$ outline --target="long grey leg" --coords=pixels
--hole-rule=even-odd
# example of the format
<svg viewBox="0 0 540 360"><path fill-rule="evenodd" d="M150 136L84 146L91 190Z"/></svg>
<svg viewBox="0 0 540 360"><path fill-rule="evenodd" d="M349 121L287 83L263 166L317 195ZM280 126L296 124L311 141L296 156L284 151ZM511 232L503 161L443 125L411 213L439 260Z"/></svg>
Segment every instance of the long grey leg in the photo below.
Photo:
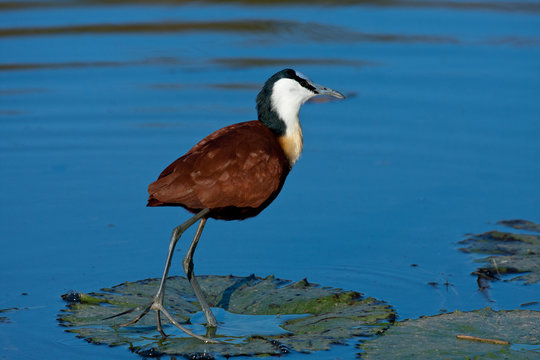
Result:
<svg viewBox="0 0 540 360"><path fill-rule="evenodd" d="M170 242L165 266L164 270L158 290L155 296L155 300L157 300L162 304L165 289L165 285L167 277L171 264L172 259L174 252L175 247L182 234L197 221L200 219L206 221L205 216L209 214L209 209L204 209L191 218L189 220L173 229Z"/></svg>
<svg viewBox="0 0 540 360"><path fill-rule="evenodd" d="M187 277L198 300L205 315L207 322L207 326L212 327L217 327L217 322L201 290L197 280L193 272L193 256L195 251L202 232L206 222L207 218L202 218L199 223L198 229L190 246L183 260L182 264Z"/></svg>
<svg viewBox="0 0 540 360"><path fill-rule="evenodd" d="M143 310L142 313L129 322L118 325L125 327L136 323L152 309L156 311L157 330L164 336L166 336L162 329L159 313L161 312L177 327L186 333L194 337L202 340L208 342L218 343L219 341L214 340L195 334L175 321L169 313L163 308L163 302L166 280L171 263L175 247L179 239L184 232L198 220L202 220L206 221L206 217L210 210L205 208L181 225L176 227L173 231L171 238L165 267L158 290L152 302L148 304L139 306L106 318L104 319L109 319L113 318L136 311ZM197 240L200 236L200 232L198 229L196 236Z"/></svg>

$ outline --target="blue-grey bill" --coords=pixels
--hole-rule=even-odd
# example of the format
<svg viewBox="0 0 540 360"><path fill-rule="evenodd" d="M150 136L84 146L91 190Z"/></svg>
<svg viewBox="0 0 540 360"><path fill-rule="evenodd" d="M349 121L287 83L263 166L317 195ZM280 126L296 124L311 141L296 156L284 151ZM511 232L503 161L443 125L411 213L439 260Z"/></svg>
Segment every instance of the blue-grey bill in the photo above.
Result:
<svg viewBox="0 0 540 360"><path fill-rule="evenodd" d="M337 91L318 84L313 84L318 95L329 96L335 97L337 98L344 99L345 97L344 95Z"/></svg>

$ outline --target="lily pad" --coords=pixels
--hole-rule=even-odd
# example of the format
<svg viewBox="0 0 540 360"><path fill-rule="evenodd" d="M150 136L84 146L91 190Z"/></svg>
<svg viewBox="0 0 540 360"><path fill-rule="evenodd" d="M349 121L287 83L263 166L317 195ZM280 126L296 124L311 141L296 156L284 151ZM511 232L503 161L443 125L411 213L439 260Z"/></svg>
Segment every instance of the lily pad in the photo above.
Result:
<svg viewBox="0 0 540 360"><path fill-rule="evenodd" d="M133 307L150 302L159 284L158 278L126 283L89 294L66 294L64 298L74 300L61 313L58 320L73 333L89 342L114 346L125 345L135 352L145 356L157 356L165 354L189 356L204 356L279 355L290 352L309 352L329 349L333 344L346 344L349 339L356 337L368 338L388 328L395 318L395 313L388 304L353 291L346 291L311 284L306 279L296 282L278 279L272 276L262 278L253 276L247 277L221 276L198 276L200 285L220 324L215 338L224 343L209 344L188 336L164 321L164 331L172 336L163 339L156 330L154 315L148 315L131 327L124 328L117 325L130 320L136 315L131 314L108 320L103 319ZM168 279L164 305L177 320L194 332L204 335L204 317L187 280L182 277L172 277Z"/></svg>
<svg viewBox="0 0 540 360"><path fill-rule="evenodd" d="M489 280L494 280L505 274L519 274L509 280L519 280L523 281L527 284L533 284L540 281L540 235L530 234L514 233L495 231L491 231L481 234L472 235L466 239L459 242L460 244L468 246L460 249L460 251L485 255L491 255L475 260L483 264L474 274ZM501 223L521 229L534 229L538 225L534 223L522 220L517 221L506 221Z"/></svg>
<svg viewBox="0 0 540 360"><path fill-rule="evenodd" d="M413 359L417 360L434 359L540 359L540 312L524 310L500 311L494 311L488 307L483 309L467 312L456 311L452 313L420 318L415 320L408 320L397 323L381 336L360 345L362 359ZM506 345L497 344L493 341L487 342L458 339L457 335L467 335L485 340L492 339L510 343Z"/></svg>

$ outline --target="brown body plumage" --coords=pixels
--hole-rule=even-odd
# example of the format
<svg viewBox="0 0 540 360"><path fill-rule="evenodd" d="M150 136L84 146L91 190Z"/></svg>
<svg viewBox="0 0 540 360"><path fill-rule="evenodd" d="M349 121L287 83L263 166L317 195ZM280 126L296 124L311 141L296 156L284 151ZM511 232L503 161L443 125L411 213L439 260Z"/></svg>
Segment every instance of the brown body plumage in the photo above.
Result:
<svg viewBox="0 0 540 360"><path fill-rule="evenodd" d="M168 166L148 188L149 193L148 206L181 206L194 213L206 208L210 209L209 217L228 220L237 220L255 216L270 204L279 193L290 170L290 164L277 138L271 130L259 121L249 121L228 126L213 133L202 140L184 155Z"/></svg>

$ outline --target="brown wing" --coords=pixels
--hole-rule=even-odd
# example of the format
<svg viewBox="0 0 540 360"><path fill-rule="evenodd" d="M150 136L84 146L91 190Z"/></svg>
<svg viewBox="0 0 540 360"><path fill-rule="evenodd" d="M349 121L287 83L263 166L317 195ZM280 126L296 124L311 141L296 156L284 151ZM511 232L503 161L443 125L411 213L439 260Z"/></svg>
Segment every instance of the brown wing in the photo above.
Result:
<svg viewBox="0 0 540 360"><path fill-rule="evenodd" d="M193 211L207 208L231 212L232 216L218 216L222 218L243 218L248 216L237 215L239 209L260 209L253 214L256 214L270 203L280 190L290 169L289 164L276 138L268 128L258 121L250 121L229 126L219 130L203 139L187 153L167 167L156 181L149 186L149 206L178 205Z"/></svg>

